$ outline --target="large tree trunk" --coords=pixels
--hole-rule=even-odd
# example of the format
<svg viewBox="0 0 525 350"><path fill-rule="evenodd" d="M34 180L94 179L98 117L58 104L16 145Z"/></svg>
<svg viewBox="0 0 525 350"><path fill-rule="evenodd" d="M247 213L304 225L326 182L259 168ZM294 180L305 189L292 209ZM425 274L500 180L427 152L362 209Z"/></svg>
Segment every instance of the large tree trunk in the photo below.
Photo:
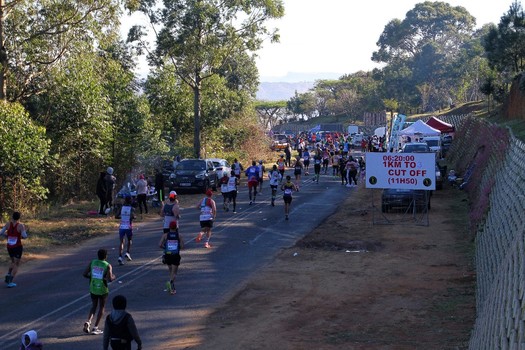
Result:
<svg viewBox="0 0 525 350"><path fill-rule="evenodd" d="M201 80L200 73L197 73L195 77L195 84L193 88L194 98L194 154L196 158L200 158L201 154L200 132L201 128L201 121L200 123L201 115Z"/></svg>

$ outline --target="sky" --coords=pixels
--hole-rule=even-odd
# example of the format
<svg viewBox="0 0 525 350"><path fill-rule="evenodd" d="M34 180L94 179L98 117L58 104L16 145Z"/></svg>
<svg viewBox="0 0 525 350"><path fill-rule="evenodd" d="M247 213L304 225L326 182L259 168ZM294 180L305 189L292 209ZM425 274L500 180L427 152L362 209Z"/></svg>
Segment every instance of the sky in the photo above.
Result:
<svg viewBox="0 0 525 350"><path fill-rule="evenodd" d="M344 74L350 74L362 70L368 72L379 65L371 60L372 53L377 50L376 43L388 22L395 18L403 20L407 12L425 0L283 0L286 14L280 19L266 23L269 28L279 28L280 43L264 42L262 49L257 52L258 57L256 61L259 70L261 82L293 82L314 81L318 79L335 79ZM490 22L497 24L512 4L513 0L447 0L451 6L462 6L476 18L476 28ZM127 33L128 28L137 19L132 17L123 20L122 33ZM146 76L148 68L144 60L140 61L138 71L139 75Z"/></svg>
<svg viewBox="0 0 525 350"><path fill-rule="evenodd" d="M317 79L333 79L345 74L371 70L379 65L370 60L373 52L377 50L376 44L386 24L394 18L403 20L407 12L423 1L404 0L283 0L286 14L280 19L269 23L270 28L278 27L280 34L280 43L265 42L262 50L258 51L257 64L262 82L282 81L287 82L296 82L303 78L309 81ZM513 0L448 0L450 6L463 6L476 20L476 28L490 22L497 24L512 4Z"/></svg>

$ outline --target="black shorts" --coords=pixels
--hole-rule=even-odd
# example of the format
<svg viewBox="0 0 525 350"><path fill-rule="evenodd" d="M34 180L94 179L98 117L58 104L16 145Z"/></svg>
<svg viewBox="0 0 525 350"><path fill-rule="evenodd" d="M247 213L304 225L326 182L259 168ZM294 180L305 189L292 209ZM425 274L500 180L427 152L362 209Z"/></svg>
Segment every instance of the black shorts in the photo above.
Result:
<svg viewBox="0 0 525 350"><path fill-rule="evenodd" d="M164 258L163 262L168 265L172 265L179 266L180 264L181 258L180 254L164 254Z"/></svg>
<svg viewBox="0 0 525 350"><path fill-rule="evenodd" d="M231 191L227 193L228 196L226 197L232 200L236 199L237 195L237 190L233 190L235 191Z"/></svg>
<svg viewBox="0 0 525 350"><path fill-rule="evenodd" d="M294 197L290 196L283 196L284 203L288 203L288 204L292 202L292 198Z"/></svg>
<svg viewBox="0 0 525 350"><path fill-rule="evenodd" d="M303 171L299 170L294 170L294 175L301 175L301 172Z"/></svg>
<svg viewBox="0 0 525 350"><path fill-rule="evenodd" d="M306 167L310 165L310 160L304 160L304 166Z"/></svg>
<svg viewBox="0 0 525 350"><path fill-rule="evenodd" d="M200 224L201 228L208 228L206 227L212 228L213 226L213 220L207 220L205 221L200 221Z"/></svg>
<svg viewBox="0 0 525 350"><path fill-rule="evenodd" d="M23 252L23 246L17 246L19 247L7 248L9 256L12 258L21 259Z"/></svg>

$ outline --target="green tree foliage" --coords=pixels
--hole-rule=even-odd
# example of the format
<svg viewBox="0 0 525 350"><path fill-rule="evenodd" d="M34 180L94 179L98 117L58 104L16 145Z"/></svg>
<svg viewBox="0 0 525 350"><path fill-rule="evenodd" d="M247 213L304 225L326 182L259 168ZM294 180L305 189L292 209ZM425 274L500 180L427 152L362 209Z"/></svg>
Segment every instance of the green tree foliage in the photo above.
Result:
<svg viewBox="0 0 525 350"><path fill-rule="evenodd" d="M49 148L49 141L46 137L45 129L32 121L23 107L18 103L11 103L3 101L0 104L0 149L0 216L8 210L30 209L40 199L44 199L47 192L42 185L41 180L46 164Z"/></svg>
<svg viewBox="0 0 525 350"><path fill-rule="evenodd" d="M87 46L99 45L115 38L119 14L119 0L63 0L59 1L49 0L0 0L0 40L2 49L0 53L0 99L22 100L45 89L46 83L46 76L52 68L67 58L70 53L82 50Z"/></svg>
<svg viewBox="0 0 525 350"><path fill-rule="evenodd" d="M161 7L155 0L136 2L132 9L137 9L146 14L154 26L159 26L155 50L150 52L149 60L158 67L171 63L178 78L191 88L193 96L194 142L194 156L200 156L203 81L217 75L225 74L228 88L234 85L237 89L241 87L231 73L231 69L239 70L246 59L245 53L249 51L253 52L259 49L265 36L270 36L276 41L277 35L271 32L264 26L267 20L281 17L284 12L282 1L278 0L219 1L215 0L186 0L164 1ZM141 28L135 27L130 30L129 41L141 41L144 33Z"/></svg>
<svg viewBox="0 0 525 350"><path fill-rule="evenodd" d="M510 7L507 13L502 16L500 23L496 26L491 26L485 38L484 46L490 66L500 73L504 83L509 84L517 74L523 71L525 62L525 14L520 2L514 1Z"/></svg>
<svg viewBox="0 0 525 350"><path fill-rule="evenodd" d="M400 102L400 108L418 105L426 110L438 108L451 98L449 90L456 90L455 82L462 81L463 77L449 74L458 63L467 64L464 60L467 56L464 55L465 45L470 39L474 32L475 19L461 6L453 7L443 2L426 2L415 5L413 9L407 12L405 19L401 20L395 19L387 24L377 43L379 49L373 53L372 60L388 64L380 73L376 72L376 76L381 78L383 85L383 92L386 98L394 99Z"/></svg>
<svg viewBox="0 0 525 350"><path fill-rule="evenodd" d="M301 119L306 120L313 117L317 116L317 103L316 94L311 91L303 93L299 93L296 91L294 96L287 102L287 109L294 115L297 120Z"/></svg>

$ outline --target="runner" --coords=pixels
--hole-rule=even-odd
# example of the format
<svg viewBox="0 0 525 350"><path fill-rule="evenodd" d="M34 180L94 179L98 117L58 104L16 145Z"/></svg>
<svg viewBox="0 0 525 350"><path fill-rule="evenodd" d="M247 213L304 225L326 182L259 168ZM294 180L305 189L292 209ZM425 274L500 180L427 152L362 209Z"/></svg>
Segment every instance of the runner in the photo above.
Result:
<svg viewBox="0 0 525 350"><path fill-rule="evenodd" d="M359 165L354 159L352 156L350 156L346 165L346 171L347 169L346 175L347 187L352 187L357 186L357 173ZM354 181L354 185L352 184L352 180Z"/></svg>
<svg viewBox="0 0 525 350"><path fill-rule="evenodd" d="M346 166L347 160L345 156L343 156L339 158L339 167L341 179L341 185L345 185L346 177Z"/></svg>
<svg viewBox="0 0 525 350"><path fill-rule="evenodd" d="M119 238L120 240L118 261L119 265L124 265L122 256L124 245L124 239L127 238L127 250L125 254L125 258L129 261L133 260L132 259L130 253L131 248L132 244L132 238L133 234L132 229L132 221L136 218L135 213L135 208L132 207L132 199L130 194L126 193L124 196L124 205L120 207L117 213L116 218L121 220L119 228Z"/></svg>
<svg viewBox="0 0 525 350"><path fill-rule="evenodd" d="M232 169L230 176L228 180L227 189L228 193L227 212L229 209L229 203L233 201L233 213L236 213L236 205L237 189L239 184L239 180L235 175L234 171Z"/></svg>
<svg viewBox="0 0 525 350"><path fill-rule="evenodd" d="M305 176L309 175L310 156L310 153L308 149L308 146L306 146L304 151L303 154L303 163L305 171Z"/></svg>
<svg viewBox="0 0 525 350"><path fill-rule="evenodd" d="M11 262L7 273L5 277L5 282L8 288L16 287L17 283L12 282L17 273L22 255L23 255L23 250L22 239L26 239L27 235L24 224L20 222L21 213L16 211L12 213L12 219L7 223L5 225L0 232L0 236L6 236L7 240L7 249Z"/></svg>
<svg viewBox="0 0 525 350"><path fill-rule="evenodd" d="M159 243L160 248L164 249L163 263L168 266L169 274L169 279L166 283L166 287L168 292L173 295L177 292L176 291L174 283L175 279L181 259L180 252L184 247L183 239L180 234L176 222L170 222L169 233L164 233Z"/></svg>
<svg viewBox="0 0 525 350"><path fill-rule="evenodd" d="M273 165L272 169L268 174L271 190L271 205L275 207L275 202L277 190L278 185L280 184L282 180L282 176L280 172L278 171L277 166L278 165Z"/></svg>
<svg viewBox="0 0 525 350"><path fill-rule="evenodd" d="M219 183L221 186L221 193L223 197L223 209L224 211L228 211L229 209L227 205L227 202L229 198L229 194L228 185L229 177L227 173L223 171L223 176L219 179Z"/></svg>
<svg viewBox="0 0 525 350"><path fill-rule="evenodd" d="M204 247L207 248L212 248L209 242L212 234L211 230L213 226L213 221L216 216L216 206L215 201L211 198L213 194L212 190L208 189L206 193L206 197L201 200L195 208L200 209L200 225L202 230L196 238L196 242L199 243L204 235L206 236L206 239Z"/></svg>
<svg viewBox="0 0 525 350"><path fill-rule="evenodd" d="M265 170L265 168L263 164L263 160L260 160L259 163L258 167L257 165L259 172L259 180L258 178L259 186L259 193L263 194L262 193L263 181Z"/></svg>
<svg viewBox="0 0 525 350"><path fill-rule="evenodd" d="M301 176L302 170L304 166L303 163L299 157L297 157L294 167L294 171L295 181L296 190L299 191L300 182L301 180Z"/></svg>
<svg viewBox="0 0 525 350"><path fill-rule="evenodd" d="M250 200L249 205L250 205L255 202L256 197L257 193L257 187L259 183L259 170L257 166L255 161L252 161L252 165L246 169L245 174L247 177L248 182L249 200ZM253 201L252 198L252 191L253 193Z"/></svg>
<svg viewBox="0 0 525 350"><path fill-rule="evenodd" d="M281 190L285 193L283 193L284 206L285 216L285 220L289 219L290 206L291 206L292 199L292 195L293 191L298 191L298 189L295 184L291 182L291 178L288 174L286 177L286 182L281 186Z"/></svg>
<svg viewBox="0 0 525 350"><path fill-rule="evenodd" d="M324 174L326 175L328 171L329 162L330 158L330 154L327 148L325 146L322 150L322 166Z"/></svg>
<svg viewBox="0 0 525 350"><path fill-rule="evenodd" d="M319 182L320 174L321 170L321 166L322 160L320 155L318 153L314 158L314 174L315 172L314 178L314 182L315 180L318 184Z"/></svg>
<svg viewBox="0 0 525 350"><path fill-rule="evenodd" d="M174 221L178 223L177 221L180 217L180 210L177 198L177 194L174 190L169 193L168 201L164 202L163 203L160 211L160 215L164 218L163 227L163 232L165 233L169 232L170 223Z"/></svg>
<svg viewBox="0 0 525 350"><path fill-rule="evenodd" d="M340 159L339 152L337 151L335 151L333 156L332 157L332 165L333 175L334 177L338 177L340 173L339 168Z"/></svg>
<svg viewBox="0 0 525 350"><path fill-rule="evenodd" d="M235 176L239 179L240 179L240 175L242 170L243 170L243 167L235 157L234 162L232 165L232 168L235 173Z"/></svg>
<svg viewBox="0 0 525 350"><path fill-rule="evenodd" d="M279 172L280 172L281 176L281 182L284 177L285 169L285 163L284 156L285 155L281 154L279 159L278 159L276 163L277 163L277 167Z"/></svg>
<svg viewBox="0 0 525 350"><path fill-rule="evenodd" d="M103 314L108 294L109 294L108 283L116 279L115 275L113 273L111 264L107 262L107 250L103 249L99 249L97 255L98 259L92 260L85 270L83 276L90 279L90 292L92 305L88 315L88 318L83 327L84 332L89 334L92 319L98 307L98 312L94 326L90 333L96 335L104 333L98 327Z"/></svg>
<svg viewBox="0 0 525 350"><path fill-rule="evenodd" d="M104 330L103 345L103 350L108 350L109 346L114 350L131 350L131 343L133 339L137 344L137 350L142 350L142 341L138 333L136 325L132 315L125 311L127 304L127 299L122 295L118 295L113 298L112 302L114 310L106 317Z"/></svg>

